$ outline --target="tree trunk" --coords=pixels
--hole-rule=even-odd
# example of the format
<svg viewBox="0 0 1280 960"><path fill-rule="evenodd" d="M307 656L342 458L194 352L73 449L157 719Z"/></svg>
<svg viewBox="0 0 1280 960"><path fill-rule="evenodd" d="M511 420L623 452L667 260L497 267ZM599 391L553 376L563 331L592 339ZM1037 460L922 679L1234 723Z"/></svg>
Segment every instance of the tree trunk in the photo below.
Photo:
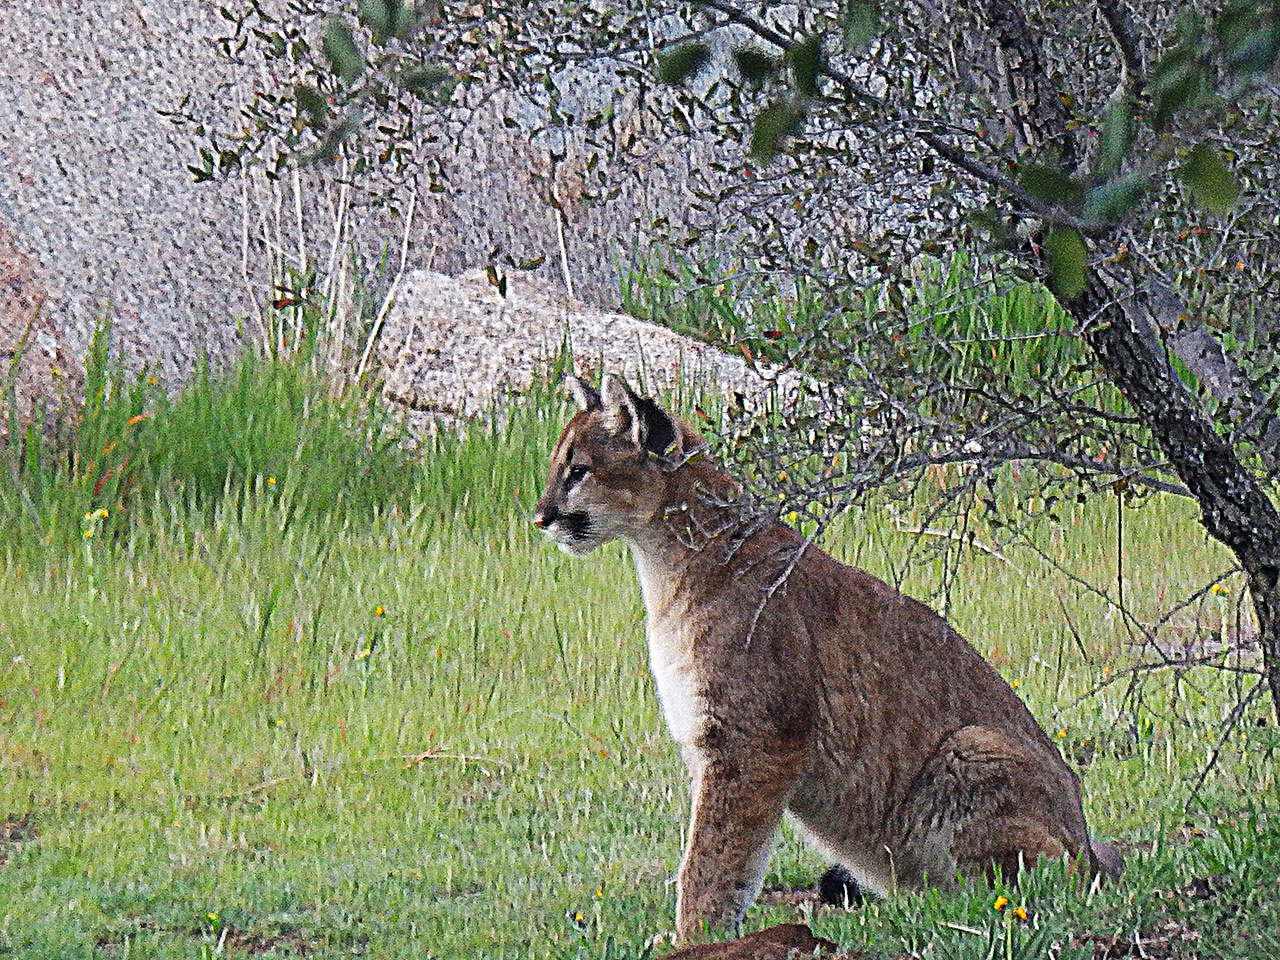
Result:
<svg viewBox="0 0 1280 960"><path fill-rule="evenodd" d="M1275 709L1280 718L1280 514L1255 477L1185 388L1172 366L1153 317L1154 306L1144 294L1125 296L1122 307L1111 289L1133 290L1127 278L1117 278L1113 285L1098 272L1090 272L1085 292L1065 306L1082 328L1086 340L1106 374L1151 431L1172 466L1200 506L1204 529L1231 550L1245 571L1259 626L1264 669Z"/></svg>

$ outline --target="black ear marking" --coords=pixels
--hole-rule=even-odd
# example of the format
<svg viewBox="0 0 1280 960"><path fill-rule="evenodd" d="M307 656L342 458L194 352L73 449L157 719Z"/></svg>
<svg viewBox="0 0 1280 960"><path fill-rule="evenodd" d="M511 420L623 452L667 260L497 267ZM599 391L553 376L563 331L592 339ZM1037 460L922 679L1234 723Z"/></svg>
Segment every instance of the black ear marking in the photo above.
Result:
<svg viewBox="0 0 1280 960"><path fill-rule="evenodd" d="M661 456L666 453L677 440L677 432L673 419L650 398L637 398L637 409L642 425L643 449L650 453Z"/></svg>

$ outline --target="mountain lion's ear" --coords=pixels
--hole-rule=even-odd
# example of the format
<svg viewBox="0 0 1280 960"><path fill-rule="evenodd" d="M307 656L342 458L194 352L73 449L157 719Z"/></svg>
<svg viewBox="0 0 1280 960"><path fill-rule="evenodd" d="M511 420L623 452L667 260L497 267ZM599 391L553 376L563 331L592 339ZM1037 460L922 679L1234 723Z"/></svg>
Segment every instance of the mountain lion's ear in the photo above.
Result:
<svg viewBox="0 0 1280 960"><path fill-rule="evenodd" d="M651 399L639 397L617 375L607 374L603 383L603 413L605 425L616 435L625 437L637 447L659 456L670 454L674 445L679 454L680 433L674 420Z"/></svg>
<svg viewBox="0 0 1280 960"><path fill-rule="evenodd" d="M583 412L601 408L601 395L586 381L574 375L567 375L564 381L564 387Z"/></svg>

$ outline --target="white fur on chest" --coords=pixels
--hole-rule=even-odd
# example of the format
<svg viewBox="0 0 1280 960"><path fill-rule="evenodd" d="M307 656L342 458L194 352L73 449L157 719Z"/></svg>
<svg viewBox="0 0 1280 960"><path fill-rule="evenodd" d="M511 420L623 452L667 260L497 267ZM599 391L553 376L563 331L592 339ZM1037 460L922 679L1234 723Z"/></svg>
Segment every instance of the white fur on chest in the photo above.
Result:
<svg viewBox="0 0 1280 960"><path fill-rule="evenodd" d="M638 550L634 551L639 580L646 607L646 633L651 671L654 677L664 717L673 738L681 745L686 761L692 768L697 766L695 743L705 725L706 704L699 671L684 626L675 612L670 609L672 584L665 571Z"/></svg>
<svg viewBox="0 0 1280 960"><path fill-rule="evenodd" d="M706 706L696 667L682 651L679 643L671 643L670 638L651 626L648 632L649 658L665 720L673 737L686 752L691 751L705 723Z"/></svg>

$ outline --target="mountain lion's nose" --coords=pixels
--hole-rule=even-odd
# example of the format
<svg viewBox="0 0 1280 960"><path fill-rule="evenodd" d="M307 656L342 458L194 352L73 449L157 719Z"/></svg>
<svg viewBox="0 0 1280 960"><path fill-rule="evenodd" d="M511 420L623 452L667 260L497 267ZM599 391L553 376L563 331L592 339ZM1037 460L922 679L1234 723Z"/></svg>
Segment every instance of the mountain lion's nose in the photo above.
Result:
<svg viewBox="0 0 1280 960"><path fill-rule="evenodd" d="M554 522L558 516L558 512L553 505L538 506L533 516L533 521L534 525L540 528L544 528Z"/></svg>

